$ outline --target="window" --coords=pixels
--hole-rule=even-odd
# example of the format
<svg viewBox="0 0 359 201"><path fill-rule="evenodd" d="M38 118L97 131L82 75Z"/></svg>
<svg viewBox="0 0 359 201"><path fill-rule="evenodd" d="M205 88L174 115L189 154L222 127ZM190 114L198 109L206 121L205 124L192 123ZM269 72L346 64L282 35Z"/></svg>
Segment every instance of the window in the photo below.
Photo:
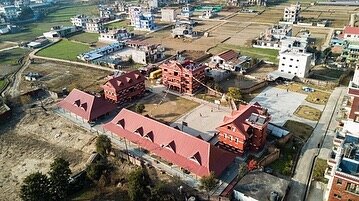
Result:
<svg viewBox="0 0 359 201"><path fill-rule="evenodd" d="M295 60L298 62L299 62L299 59Z"/></svg>
<svg viewBox="0 0 359 201"><path fill-rule="evenodd" d="M292 65L289 65L289 67L292 67Z"/></svg>
<svg viewBox="0 0 359 201"><path fill-rule="evenodd" d="M235 142L238 143L239 141L239 139L237 138L235 138Z"/></svg>
<svg viewBox="0 0 359 201"><path fill-rule="evenodd" d="M282 62L282 66L285 66L284 62L283 64Z"/></svg>
<svg viewBox="0 0 359 201"><path fill-rule="evenodd" d="M233 139L233 137L231 136L229 136L230 141L234 140Z"/></svg>
<svg viewBox="0 0 359 201"><path fill-rule="evenodd" d="M178 72L174 72L174 76L178 76Z"/></svg>
<svg viewBox="0 0 359 201"><path fill-rule="evenodd" d="M334 194L334 197L338 199L341 199L341 195L337 194Z"/></svg>
<svg viewBox="0 0 359 201"><path fill-rule="evenodd" d="M340 185L342 184L342 179L338 178L336 183Z"/></svg>
<svg viewBox="0 0 359 201"><path fill-rule="evenodd" d="M164 69L165 72L167 72L167 69Z"/></svg>
<svg viewBox="0 0 359 201"><path fill-rule="evenodd" d="M288 71L288 73L291 73L291 71Z"/></svg>
<svg viewBox="0 0 359 201"><path fill-rule="evenodd" d="M284 70L281 70L281 72L284 72Z"/></svg>
<svg viewBox="0 0 359 201"><path fill-rule="evenodd" d="M286 57L282 57L282 59L286 59Z"/></svg>
<svg viewBox="0 0 359 201"><path fill-rule="evenodd" d="M223 134L225 135L223 135L225 139L229 136L225 133Z"/></svg>
<svg viewBox="0 0 359 201"><path fill-rule="evenodd" d="M352 193L359 194L359 185L357 185L353 183L347 183L346 190Z"/></svg>
<svg viewBox="0 0 359 201"><path fill-rule="evenodd" d="M290 61L293 61L293 58L291 58Z"/></svg>
<svg viewBox="0 0 359 201"><path fill-rule="evenodd" d="M294 67L297 68L298 68L298 66Z"/></svg>
<svg viewBox="0 0 359 201"><path fill-rule="evenodd" d="M227 126L227 129L231 130L231 126Z"/></svg>

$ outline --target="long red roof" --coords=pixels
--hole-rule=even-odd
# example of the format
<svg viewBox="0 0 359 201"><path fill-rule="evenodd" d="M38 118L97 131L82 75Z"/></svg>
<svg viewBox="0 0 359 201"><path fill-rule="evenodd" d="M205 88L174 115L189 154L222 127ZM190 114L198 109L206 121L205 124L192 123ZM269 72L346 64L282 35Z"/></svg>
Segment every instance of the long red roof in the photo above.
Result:
<svg viewBox="0 0 359 201"><path fill-rule="evenodd" d="M198 138L166 125L150 118L145 117L141 115L126 109L122 109L116 117L110 122L104 125L105 130L109 131L132 142L164 159L185 169L199 176L204 176L208 175L213 171L218 177L222 172L234 159L234 155Z"/></svg>
<svg viewBox="0 0 359 201"><path fill-rule="evenodd" d="M70 93L65 99L58 103L58 106L62 108L79 116L88 121L91 121L103 115L116 109L116 105L113 104L106 101L104 98L95 96L79 90L77 89L73 89Z"/></svg>
<svg viewBox="0 0 359 201"><path fill-rule="evenodd" d="M355 27L347 26L345 27L343 32L345 33L343 34L353 34L358 35L359 33L359 27Z"/></svg>
<svg viewBox="0 0 359 201"><path fill-rule="evenodd" d="M135 70L113 78L107 81L102 87L104 89L111 89L116 91L117 92L130 87L133 86L137 85L138 83L143 82L145 81L145 77L137 70Z"/></svg>

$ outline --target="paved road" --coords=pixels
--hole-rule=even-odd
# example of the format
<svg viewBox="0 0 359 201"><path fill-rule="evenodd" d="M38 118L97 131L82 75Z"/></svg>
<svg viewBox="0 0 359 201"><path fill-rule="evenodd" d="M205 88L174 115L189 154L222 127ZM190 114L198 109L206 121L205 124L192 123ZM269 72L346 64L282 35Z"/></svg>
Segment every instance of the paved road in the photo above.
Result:
<svg viewBox="0 0 359 201"><path fill-rule="evenodd" d="M297 201L304 200L304 198L308 180L311 172L311 169L313 165L312 161L313 161L315 155L318 154L318 143L322 144L324 135L328 129L329 125L335 118L332 117L336 110L335 109L338 103L341 96L345 93L346 89L345 87L337 87L332 93L324 110L320 119L311 136L303 147L301 151L301 155L298 161L295 172L294 176L292 179L292 186L288 196L288 200L295 200Z"/></svg>

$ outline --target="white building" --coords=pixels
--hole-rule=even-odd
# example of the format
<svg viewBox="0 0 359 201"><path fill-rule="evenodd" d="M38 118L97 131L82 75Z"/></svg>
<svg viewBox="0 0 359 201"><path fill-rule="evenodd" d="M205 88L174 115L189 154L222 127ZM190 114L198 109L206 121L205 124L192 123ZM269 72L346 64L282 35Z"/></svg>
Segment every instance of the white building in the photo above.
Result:
<svg viewBox="0 0 359 201"><path fill-rule="evenodd" d="M80 27L84 28L89 19L87 16L83 15L76 15L76 16L71 18L71 23L74 25L72 26Z"/></svg>
<svg viewBox="0 0 359 201"><path fill-rule="evenodd" d="M209 67L214 68L220 68L225 70L234 71L239 71L244 70L241 65L248 61L248 57L242 56L241 58L239 54L233 50L227 50L225 51L212 57L211 56L211 60L209 63Z"/></svg>
<svg viewBox="0 0 359 201"><path fill-rule="evenodd" d="M176 21L176 17L175 10L173 9L168 8L165 8L161 9L161 21L166 22L174 22Z"/></svg>
<svg viewBox="0 0 359 201"><path fill-rule="evenodd" d="M128 8L128 13L130 20L131 26L135 26L136 20L136 19L142 12L142 8L138 6L133 6Z"/></svg>
<svg viewBox="0 0 359 201"><path fill-rule="evenodd" d="M343 35L343 39L351 42L359 42L359 27L353 27L347 26L344 28Z"/></svg>
<svg viewBox="0 0 359 201"><path fill-rule="evenodd" d="M86 23L85 32L96 33L97 33L101 32L104 28L104 26L102 22L99 18L93 18L95 19L91 19Z"/></svg>
<svg viewBox="0 0 359 201"><path fill-rule="evenodd" d="M14 5L11 5L7 6L0 6L0 14L4 15L5 19L8 21L10 21L16 19L19 15L19 14L16 7Z"/></svg>
<svg viewBox="0 0 359 201"><path fill-rule="evenodd" d="M111 43L120 41L132 38L133 34L129 33L125 28L121 28L121 29L110 30L105 32L101 32L99 38L99 42L107 43Z"/></svg>
<svg viewBox="0 0 359 201"><path fill-rule="evenodd" d="M300 16L301 8L300 4L298 2L297 4L293 4L289 7L286 7L284 10L283 20L286 22L290 22L294 23L298 22Z"/></svg>
<svg viewBox="0 0 359 201"><path fill-rule="evenodd" d="M14 3L15 7L23 7L31 5L30 4L30 0L15 0Z"/></svg>
<svg viewBox="0 0 359 201"><path fill-rule="evenodd" d="M280 53L280 60L278 70L279 72L291 74L296 76L300 78L304 78L308 76L311 64L312 54L308 53L301 53L293 51L288 50Z"/></svg>
<svg viewBox="0 0 359 201"><path fill-rule="evenodd" d="M305 53L308 46L308 38L306 37L285 37L287 38L282 38L280 42L281 42L281 47L280 52L284 52L289 50L290 51L301 53Z"/></svg>
<svg viewBox="0 0 359 201"><path fill-rule="evenodd" d="M159 7L159 3L158 0L148 0L148 7L151 8L158 8Z"/></svg>

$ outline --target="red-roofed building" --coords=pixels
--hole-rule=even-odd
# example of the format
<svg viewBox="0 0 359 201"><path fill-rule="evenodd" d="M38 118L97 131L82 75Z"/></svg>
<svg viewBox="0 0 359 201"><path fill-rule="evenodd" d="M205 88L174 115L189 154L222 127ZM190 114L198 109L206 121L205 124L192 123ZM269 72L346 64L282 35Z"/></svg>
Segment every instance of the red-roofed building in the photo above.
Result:
<svg viewBox="0 0 359 201"><path fill-rule="evenodd" d="M124 138L146 150L175 165L187 170L200 177L209 175L213 171L218 177L223 172L228 165L232 163L235 157L233 154L218 148L211 144L205 141L159 122L123 108L116 117L110 122L104 125L104 129L121 138Z"/></svg>
<svg viewBox="0 0 359 201"><path fill-rule="evenodd" d="M219 132L219 139L220 145L224 146L238 153L242 154L247 150L254 151L258 151L265 145L267 132L267 128L270 117L266 109L262 107L258 103L254 103L256 104L241 105L237 111L233 111L230 116L225 116L223 122L217 129Z"/></svg>
<svg viewBox="0 0 359 201"><path fill-rule="evenodd" d="M353 41L359 41L359 27L355 27L347 26L345 28L344 26L343 37L344 35L344 40Z"/></svg>
<svg viewBox="0 0 359 201"><path fill-rule="evenodd" d="M116 103L122 103L132 99L133 98L142 95L145 91L145 77L137 70L115 77L114 77L107 81L102 87L104 90L104 94L106 99L112 101Z"/></svg>
<svg viewBox="0 0 359 201"><path fill-rule="evenodd" d="M171 60L164 63L159 66L162 70L162 76L163 84L170 89L183 93L193 94L195 91L199 90L202 86L200 82L204 82L205 76L205 64L197 64L192 61L188 60L181 62L175 60Z"/></svg>
<svg viewBox="0 0 359 201"><path fill-rule="evenodd" d="M98 97L79 90L74 88L67 97L57 104L58 106L65 111L69 113L76 118L81 118L82 120L87 122L96 120L98 118L107 114L116 109L116 105L108 102L102 97Z"/></svg>
<svg viewBox="0 0 359 201"><path fill-rule="evenodd" d="M235 71L238 70L238 69L242 63L246 61L246 59L242 60L238 57L240 56L239 53L238 53L233 50L227 50L225 51L212 57L211 56L211 61L209 64L210 67L217 67L221 68L225 70Z"/></svg>

